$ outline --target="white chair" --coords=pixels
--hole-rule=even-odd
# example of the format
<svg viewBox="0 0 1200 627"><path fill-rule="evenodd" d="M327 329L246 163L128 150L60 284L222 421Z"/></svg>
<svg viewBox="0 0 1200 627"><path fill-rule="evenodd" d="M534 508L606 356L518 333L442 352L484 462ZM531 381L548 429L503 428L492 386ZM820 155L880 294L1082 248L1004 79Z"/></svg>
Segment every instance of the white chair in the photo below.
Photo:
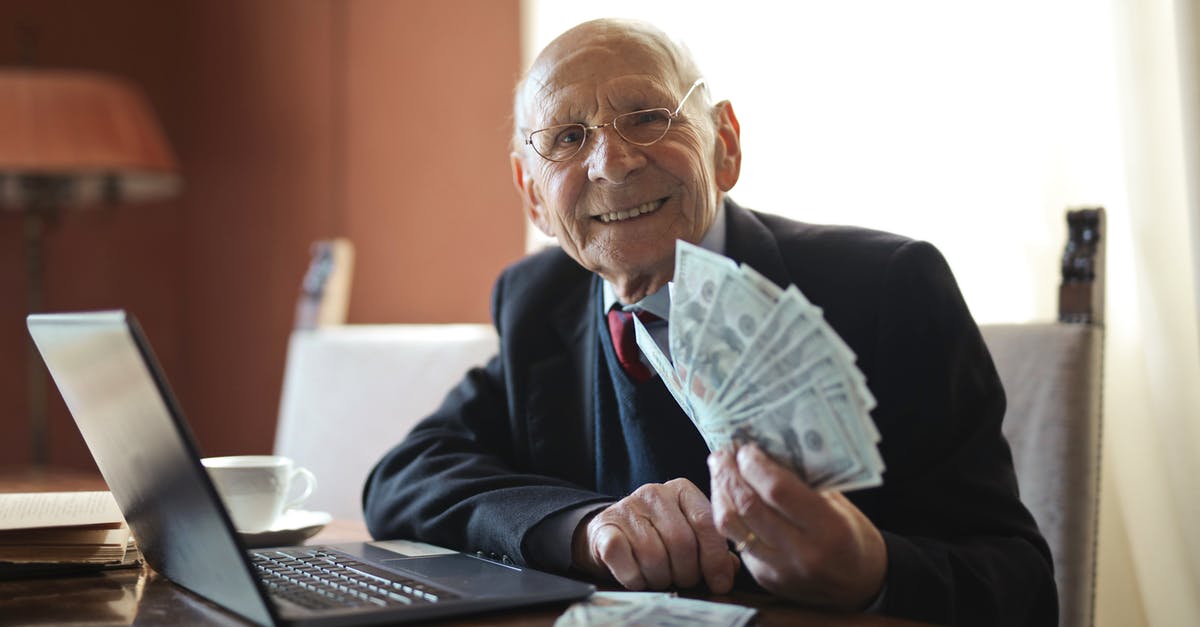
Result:
<svg viewBox="0 0 1200 627"><path fill-rule="evenodd" d="M1063 261L1063 280L1059 296L1060 322L984 325L980 327L1005 387L1008 404L1003 430L1011 445L1023 503L1031 510L1050 546L1053 557L1060 608L1060 624L1067 627L1093 624L1099 480L1103 327L1103 210L1070 211L1067 218L1072 233Z"/></svg>
<svg viewBox="0 0 1200 627"><path fill-rule="evenodd" d="M389 448L400 441L417 421L431 413L470 367L483 364L499 349L495 330L489 325L450 324L442 325L347 325L295 331L290 339L274 453L288 456L317 475L318 486L304 508L330 512L336 519L362 520L361 491L368 472Z"/></svg>

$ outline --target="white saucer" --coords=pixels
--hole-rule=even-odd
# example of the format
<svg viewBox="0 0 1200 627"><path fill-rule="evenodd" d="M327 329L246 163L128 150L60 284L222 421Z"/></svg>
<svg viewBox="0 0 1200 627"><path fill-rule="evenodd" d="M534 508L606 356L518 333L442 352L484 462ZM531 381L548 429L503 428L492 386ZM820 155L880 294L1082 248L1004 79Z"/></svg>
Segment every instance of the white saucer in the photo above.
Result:
<svg viewBox="0 0 1200 627"><path fill-rule="evenodd" d="M258 548L280 546L297 545L317 533L333 520L331 514L325 512L294 509L286 511L271 529L257 532L250 532L238 531L247 548Z"/></svg>

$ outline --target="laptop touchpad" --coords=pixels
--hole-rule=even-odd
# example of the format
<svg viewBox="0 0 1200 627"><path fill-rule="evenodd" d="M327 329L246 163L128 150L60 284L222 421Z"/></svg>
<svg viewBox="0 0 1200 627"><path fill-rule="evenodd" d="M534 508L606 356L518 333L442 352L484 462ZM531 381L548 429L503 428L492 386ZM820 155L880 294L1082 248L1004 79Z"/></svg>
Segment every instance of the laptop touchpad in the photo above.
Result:
<svg viewBox="0 0 1200 627"><path fill-rule="evenodd" d="M547 577L542 573L505 566L463 554L455 554L430 557L413 557L381 560L384 565L391 569L433 581L440 585L474 596L509 596L515 594L535 592L545 587Z"/></svg>

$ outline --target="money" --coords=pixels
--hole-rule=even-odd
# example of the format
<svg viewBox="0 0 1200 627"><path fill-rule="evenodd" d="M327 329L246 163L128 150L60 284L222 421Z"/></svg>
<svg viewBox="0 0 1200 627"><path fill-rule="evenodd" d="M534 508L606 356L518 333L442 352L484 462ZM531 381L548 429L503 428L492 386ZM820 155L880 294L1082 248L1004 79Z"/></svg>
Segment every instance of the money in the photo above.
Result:
<svg viewBox="0 0 1200 627"><path fill-rule="evenodd" d="M620 592L596 592L584 601L573 604L554 623L554 627L599 627L603 626L622 627L741 627L748 624L757 613L755 609L732 604L712 602L678 597L674 593Z"/></svg>
<svg viewBox="0 0 1200 627"><path fill-rule="evenodd" d="M877 405L851 349L824 319L821 309L807 300L795 285L784 290L748 266L680 240L676 250L676 272L670 288L671 304L667 351L658 345L637 321L637 343L674 398L695 425L711 450L732 447L735 443L754 442L777 461L792 468L798 476L817 489L848 490L881 485L884 464L877 447L881 437L869 413Z"/></svg>
<svg viewBox="0 0 1200 627"><path fill-rule="evenodd" d="M689 394L704 406L710 406L717 392L734 373L733 367L746 355L761 323L776 303L760 292L749 282L738 280L738 275L727 275L716 292L706 318L695 341L701 348L694 349L687 389Z"/></svg>
<svg viewBox="0 0 1200 627"><path fill-rule="evenodd" d="M686 387L690 380L690 369L699 331L705 322L720 285L724 278L738 271L738 266L726 257L711 254L699 247L679 241L677 247L670 316L669 348L675 370Z"/></svg>

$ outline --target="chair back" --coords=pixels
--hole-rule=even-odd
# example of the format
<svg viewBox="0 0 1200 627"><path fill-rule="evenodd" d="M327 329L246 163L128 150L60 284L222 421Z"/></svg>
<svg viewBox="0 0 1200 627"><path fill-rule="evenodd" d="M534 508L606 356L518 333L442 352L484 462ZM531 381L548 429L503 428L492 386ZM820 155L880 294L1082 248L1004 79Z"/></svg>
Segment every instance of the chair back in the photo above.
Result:
<svg viewBox="0 0 1200 627"><path fill-rule="evenodd" d="M346 324L354 262L354 246L350 240L343 238L335 239L314 241L311 248L311 260L302 282L295 314L294 329L307 329Z"/></svg>
<svg viewBox="0 0 1200 627"><path fill-rule="evenodd" d="M1022 500L1034 516L1052 551L1060 608L1060 626L1093 625L1100 457L1103 324L1103 209L1069 211L1070 234L1063 261L1059 322L981 325L981 329L1005 389L1009 405L1002 429L1011 446Z"/></svg>
<svg viewBox="0 0 1200 627"><path fill-rule="evenodd" d="M290 338L274 453L288 456L317 475L318 486L304 507L331 513L336 519L363 520L361 494L368 472L387 450L402 440L417 421L433 412L470 367L483 364L498 351L498 339L492 326L481 324L398 324L390 325L346 325L294 331Z"/></svg>

